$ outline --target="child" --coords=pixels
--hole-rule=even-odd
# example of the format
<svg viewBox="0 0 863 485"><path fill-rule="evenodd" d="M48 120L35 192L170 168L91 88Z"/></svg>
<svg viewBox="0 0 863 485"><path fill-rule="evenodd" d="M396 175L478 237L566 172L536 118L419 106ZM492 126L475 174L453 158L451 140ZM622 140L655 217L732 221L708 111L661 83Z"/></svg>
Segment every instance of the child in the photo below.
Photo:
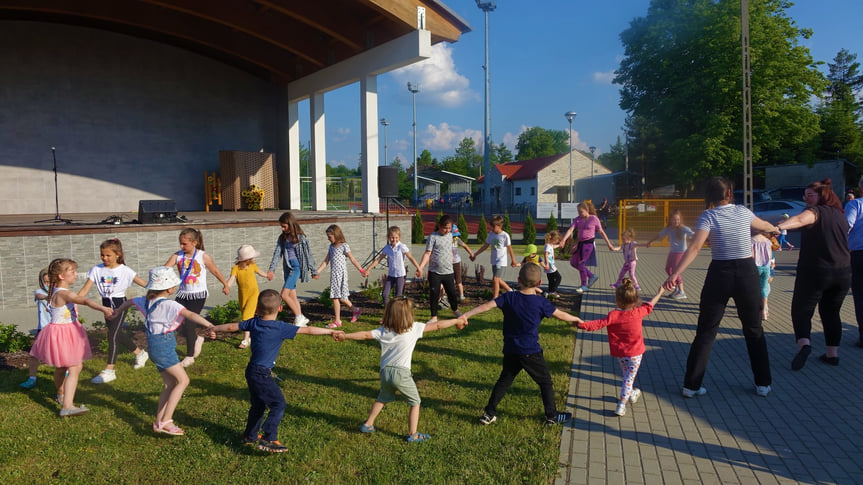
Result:
<svg viewBox="0 0 863 485"><path fill-rule="evenodd" d="M373 426L375 420L386 404L395 400L395 390L401 392L410 406L408 417L408 434L405 441L412 443L428 440L431 436L417 432L421 400L411 373L411 359L417 340L426 333L456 325L461 329L467 324L465 318L438 321L433 323L414 322L413 304L408 299L394 299L389 302L385 309L383 326L371 331L364 331L347 334L341 332L334 336L338 341L376 339L381 345L380 379L381 389L377 398L373 404L367 420L359 427L362 433L373 433L378 429Z"/></svg>
<svg viewBox="0 0 863 485"><path fill-rule="evenodd" d="M542 265L546 273L548 281L548 286L547 297L552 298L558 298L559 294L557 291L562 279L562 278L555 264L555 251L560 245L561 237L558 231L552 230L545 234L544 258Z"/></svg>
<svg viewBox="0 0 863 485"><path fill-rule="evenodd" d="M458 226L454 225L452 226L453 246L453 269L455 282L459 297L459 302L464 301L464 290L462 270L462 260L459 251L459 246L463 247L468 252L469 257L474 254L466 243L461 238L461 234Z"/></svg>
<svg viewBox="0 0 863 485"><path fill-rule="evenodd" d="M772 243L769 237L771 233L758 232L752 238L752 242L753 254L758 271L762 301L762 314L763 320L767 320L769 316L768 297L771 289L770 286L771 270L775 267L775 260L773 256Z"/></svg>
<svg viewBox="0 0 863 485"><path fill-rule="evenodd" d="M437 321L437 317L441 296L440 292L442 285L447 296L450 307L457 317L461 315L458 310L459 299L456 293L455 279L453 265L453 255L452 220L449 215L443 215L438 219L437 230L428 237L425 251L416 272L417 278L421 278L423 268L428 264L429 297L431 317L428 323L433 323Z"/></svg>
<svg viewBox="0 0 863 485"><path fill-rule="evenodd" d="M780 246L781 247L777 250L782 251L786 246L788 250L793 250L795 246L788 242L786 238L787 234L787 229L780 229L778 240ZM790 218L789 214L785 213L782 217L782 221L779 223L789 220Z"/></svg>
<svg viewBox="0 0 863 485"><path fill-rule="evenodd" d="M251 333L251 357L245 371L245 375L250 395L251 406L242 439L243 445L254 446L263 451L278 453L288 450L278 440L278 427L286 407L284 395L275 380L272 371L284 340L295 338L296 334L324 335L333 334L333 330L314 327L291 325L277 320L278 313L282 310L281 297L275 290L268 289L261 292L257 299L257 316L239 323L221 324L210 329L210 337L215 339L215 332L234 332L241 330ZM264 420L264 414L269 407L269 416ZM262 434L259 441L259 430Z"/></svg>
<svg viewBox="0 0 863 485"><path fill-rule="evenodd" d="M175 331L183 325L197 324L207 328L213 328L212 324L198 314L191 311L178 302L167 299L182 283L175 272L170 267L164 266L150 270L146 296L135 298L126 302L116 310L121 314L133 305L144 315L148 348L150 358L163 378L163 388L159 397L156 418L152 428L154 432L177 436L183 435L184 431L173 423L173 414L190 381L176 352L176 344Z"/></svg>
<svg viewBox="0 0 863 485"><path fill-rule="evenodd" d="M576 317L557 309L547 299L535 294L534 288L539 285L542 270L538 265L530 263L524 265L519 273L520 290L516 292L508 292L467 312L463 316L465 320L474 315L500 306L503 313L503 369L492 391L491 396L479 421L485 426L497 421L497 407L515 378L523 368L539 386L545 412L545 423L549 425L563 423L571 419L572 413L557 411L551 377L539 343L539 327L543 318L553 317L570 322L579 321Z"/></svg>
<svg viewBox="0 0 863 485"><path fill-rule="evenodd" d="M635 235L634 229L630 228L625 230L622 236L623 244L619 247L614 247L612 251L622 251L624 258L624 263L620 272L619 277L616 283L610 285L611 288L616 288L622 283L625 276L628 273L634 284L636 290L640 290L635 274L637 262L637 243L634 239Z"/></svg>
<svg viewBox="0 0 863 485"><path fill-rule="evenodd" d="M106 318L112 316L115 311L68 290L77 279L77 263L71 259L59 258L53 260L48 267L49 297L50 324L39 332L31 348L30 355L44 363L55 367L54 380L57 391L57 402L61 404L60 417L74 416L86 413L90 410L83 405L79 407L74 405L74 398L80 373L83 367L83 361L91 358L92 354L85 329L78 321L77 304L82 304L102 312Z"/></svg>
<svg viewBox="0 0 863 485"><path fill-rule="evenodd" d="M37 309L37 327L34 334L36 335L49 324L51 315L48 306L48 288L49 284L48 273L48 268L43 268L39 273L39 289L35 290L34 295L34 299ZM36 384L39 360L31 356L29 359L29 378L19 385L26 389L32 389Z"/></svg>
<svg viewBox="0 0 863 485"><path fill-rule="evenodd" d="M524 258L521 263L522 265L524 264L531 263L539 265L543 265L543 259L539 255L537 246L534 244L528 244L525 249L523 253ZM542 290L538 285L535 289L538 295L544 294ZM541 280L540 283L541 286Z"/></svg>
<svg viewBox="0 0 863 485"><path fill-rule="evenodd" d="M492 284L493 298L497 298L502 287L506 293L513 290L503 279L505 269L507 265L507 251L512 261L512 266L517 267L521 265L516 262L512 248L510 235L503 231L503 224L504 220L502 216L496 215L491 219L492 231L481 248L475 252L470 261L474 261L476 257L491 246L491 262L493 274Z"/></svg>
<svg viewBox="0 0 863 485"><path fill-rule="evenodd" d="M285 212L278 218L282 233L279 237L267 273L267 278L271 281L274 276L274 272L280 259L283 259L284 283L281 293L281 297L295 316L294 325L302 327L308 325L309 319L303 315L296 290L297 281L308 282L310 277L317 280L318 274L314 258L311 251L309 242L296 219L291 212Z"/></svg>
<svg viewBox="0 0 863 485"><path fill-rule="evenodd" d="M146 286L146 281L139 277L132 269L125 265L123 249L120 240L115 238L103 241L100 246L100 258L102 263L91 268L87 276L88 280L77 294L85 297L94 284L101 298L102 305L116 309L126 301L125 291L134 283L142 287ZM132 351L135 356L133 368L138 369L143 368L148 358L148 353L136 345L127 331L123 331L125 314L120 314L118 318L106 320L107 328L108 352L106 367L90 381L96 385L116 380L115 364L118 353L117 342L121 343L127 350Z"/></svg>
<svg viewBox="0 0 863 485"><path fill-rule="evenodd" d="M641 395L641 391L633 386L645 349L642 328L642 318L652 312L653 308L661 297L664 291L661 287L649 303L642 303L639 298L634 281L627 278L622 281L615 291L615 298L618 309L611 311L606 318L585 322L577 317L578 327L591 332L608 326L608 339L611 355L618 358L623 376L623 382L619 399L615 412L617 416L625 415L627 402L636 403Z"/></svg>
<svg viewBox="0 0 863 485"><path fill-rule="evenodd" d="M570 227L562 238L561 245L565 246L567 240L576 232L578 241L572 250L571 266L579 271L581 287L576 288L576 293L584 293L598 281L598 276L589 270L587 266L597 266L596 248L594 242L595 236L598 232L610 250L614 248L595 214L595 208L589 200L581 202L577 206L578 216L572 222Z"/></svg>
<svg viewBox="0 0 863 485"><path fill-rule="evenodd" d="M226 296L230 292L226 281L211 257L205 253L202 233L194 228L185 228L180 232L179 239L180 251L172 254L165 264L166 268L176 264L181 280L175 301L196 315L202 311L208 295L207 282L207 269L223 284L223 292ZM186 355L181 364L184 368L192 365L201 352L204 339L196 335L195 327L192 322L186 322L179 333L186 339L187 350Z"/></svg>
<svg viewBox="0 0 863 485"><path fill-rule="evenodd" d="M676 208L669 217L667 225L645 245L649 248L654 241L663 239L667 236L669 238L670 250L666 260L665 270L668 275L672 274L687 249L687 240L693 237L694 233L690 227L683 225L681 211ZM687 298L684 289L682 277L678 276L675 287L669 298L678 300Z"/></svg>
<svg viewBox="0 0 863 485"><path fill-rule="evenodd" d="M250 319L254 316L257 305L258 294L259 292L255 274L266 278L268 274L259 269L254 260L261 254L250 245L244 245L238 248L237 257L235 263L231 270L230 276L227 283L229 290L235 280L238 285L238 298L241 309L241 321ZM250 343L250 335L249 331L244 331L243 339L237 348L243 349L247 348Z"/></svg>
<svg viewBox="0 0 863 485"><path fill-rule="evenodd" d="M340 318L341 308L343 302L347 308L352 309L351 323L356 322L361 312L360 308L353 305L349 299L349 288L347 266L347 259L363 274L363 268L352 254L343 234L338 225L330 225L326 230L327 237L330 242L328 253L316 272L320 273L330 263L330 296L332 300L335 319L332 323L328 324L326 328L335 328L343 326Z"/></svg>
<svg viewBox="0 0 863 485"><path fill-rule="evenodd" d="M385 258L387 259L388 273L383 285L382 294L384 308L389 300L390 291L395 287L395 297L402 297L406 275L405 258L408 258L415 267L419 269L419 264L411 254L409 247L400 241L400 228L397 226L390 226L387 232L387 239L389 244L383 247L379 256L366 268L360 273L366 276L378 264Z"/></svg>

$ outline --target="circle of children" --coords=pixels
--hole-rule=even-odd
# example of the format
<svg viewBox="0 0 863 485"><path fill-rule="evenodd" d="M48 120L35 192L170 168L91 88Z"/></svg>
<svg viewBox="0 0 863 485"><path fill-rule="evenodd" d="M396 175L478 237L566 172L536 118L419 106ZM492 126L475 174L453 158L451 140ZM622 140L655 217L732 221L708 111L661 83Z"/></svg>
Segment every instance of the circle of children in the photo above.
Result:
<svg viewBox="0 0 863 485"><path fill-rule="evenodd" d="M649 314L665 290L673 290L671 298L686 299L681 273L692 259L683 258L693 231L683 224L679 211L674 212L665 228L646 245L668 236L671 244L666 266L669 278L649 302L641 303L635 273L637 260L634 233L627 229L621 247L612 246L589 200L578 205L578 215L564 235L549 230L542 254L534 244L528 245L523 263L515 262L510 235L503 231L503 217L494 216L486 242L474 253L462 240L449 215L441 216L419 262L411 255L409 247L400 241L400 228L388 227L387 244L366 269L354 257L339 226L331 225L325 231L330 244L324 260L317 266L307 238L293 214L286 212L279 219L281 230L267 273L254 263L260 253L247 244L241 247L227 280L205 250L201 233L190 227L179 232L179 250L170 256L164 266L152 269L146 282L124 263L122 244L117 238L104 241L100 246L101 263L89 270L85 285L76 293L70 289L77 279L77 263L69 259L56 259L39 274L40 289L35 292L39 322L38 332L31 350L30 378L20 386L34 388L39 362L55 367L54 378L61 418L89 412L85 405L75 406L74 397L83 362L92 356L86 333L77 317L77 305L85 305L106 315L108 346L106 367L91 381L98 385L116 380L115 363L120 345L134 353L134 369L143 368L150 359L164 379L152 431L177 437L185 432L173 422L173 414L190 380L185 370L200 356L205 339L195 331L201 325L211 339L219 332L244 332L239 348L251 347L251 359L245 371L251 404L241 442L267 452L287 451L276 435L287 404L272 372L283 341L299 334L330 335L336 341L374 339L381 343L380 391L359 431L375 433L374 420L398 390L410 406L406 442L422 442L430 437L417 431L421 400L410 371L413 348L424 333L449 327L465 328L470 317L497 307L503 311L503 368L479 421L486 426L498 420L497 407L521 369L539 385L546 425L570 421L571 413L557 411L550 374L537 338L542 318L555 317L589 331L607 327L611 355L618 358L624 380L615 414L624 416L627 403L636 403L642 392L633 385L645 349L642 333L642 319ZM585 293L598 279L587 267L596 265L594 241L597 231L611 251L621 251L625 261L614 287L617 308L601 319L586 322L553 306L562 279L555 265L554 251L574 237L571 265L578 270L581 280L575 291ZM341 330L341 305L346 306L354 323L362 311L349 301L348 260L364 276L385 258L388 270L383 287L384 312L378 329L348 333ZM465 249L472 261L488 248L491 256L493 299L462 314L458 308L464 297L459 246ZM297 283L317 279L328 264L330 268L330 291L335 319L323 328L310 326L297 296ZM226 296L236 281L241 312L240 323L214 325L200 315L206 301L208 272L221 283ZM413 264L420 279L427 265L431 319L424 323L415 321L412 301L402 297L407 273L406 259ZM124 314L133 305L145 318L147 350L137 347L124 327ZM280 260L284 273L283 289L258 291L256 275L272 280ZM774 261L758 235L753 242L758 267L772 267ZM519 290L512 290L503 278L508 265L521 268L518 275ZM455 319L437 320L443 291ZM125 292L134 283L146 288L146 295L126 301ZM186 340L186 355L181 361L176 353L178 331ZM291 324L276 319L284 304L295 316ZM700 384L692 388L685 380L684 396L706 393ZM769 288L762 289L763 315L766 319ZM85 297L94 285L102 302ZM549 285L544 291L539 288L544 272Z"/></svg>

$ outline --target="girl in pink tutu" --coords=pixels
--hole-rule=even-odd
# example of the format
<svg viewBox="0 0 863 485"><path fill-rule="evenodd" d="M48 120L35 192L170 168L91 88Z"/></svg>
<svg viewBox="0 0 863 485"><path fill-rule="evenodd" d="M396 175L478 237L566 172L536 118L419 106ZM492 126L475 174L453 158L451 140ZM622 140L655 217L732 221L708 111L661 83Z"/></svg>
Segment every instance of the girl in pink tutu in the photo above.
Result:
<svg viewBox="0 0 863 485"><path fill-rule="evenodd" d="M59 414L63 417L79 415L90 411L83 405L76 407L73 402L79 376L83 366L83 361L91 358L92 354L85 329L78 321L77 304L82 304L104 313L106 319L113 315L113 310L68 290L77 279L77 263L71 259L59 258L52 261L48 267L50 324L39 332L31 348L30 355L55 368L54 379L57 390L57 401L62 407Z"/></svg>

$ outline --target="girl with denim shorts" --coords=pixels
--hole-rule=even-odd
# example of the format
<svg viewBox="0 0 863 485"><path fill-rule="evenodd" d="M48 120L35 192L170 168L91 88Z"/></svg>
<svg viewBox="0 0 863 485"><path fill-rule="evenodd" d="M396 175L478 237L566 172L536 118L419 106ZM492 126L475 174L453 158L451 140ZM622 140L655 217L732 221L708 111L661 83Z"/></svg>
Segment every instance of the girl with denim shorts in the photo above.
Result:
<svg viewBox="0 0 863 485"><path fill-rule="evenodd" d="M294 324L301 327L307 326L309 319L303 315L296 291L298 281L307 282L309 278L318 279L318 273L313 255L312 255L309 242L293 214L285 211L279 218L279 223L282 233L279 237L267 273L268 280L272 280L279 260L283 260L283 265L285 281L280 295L295 316Z"/></svg>

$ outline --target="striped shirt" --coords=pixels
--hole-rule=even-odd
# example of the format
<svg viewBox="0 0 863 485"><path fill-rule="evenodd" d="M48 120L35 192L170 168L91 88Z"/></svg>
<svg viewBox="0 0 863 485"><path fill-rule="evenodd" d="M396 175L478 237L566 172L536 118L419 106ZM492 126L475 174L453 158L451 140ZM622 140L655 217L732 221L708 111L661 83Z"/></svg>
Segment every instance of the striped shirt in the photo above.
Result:
<svg viewBox="0 0 863 485"><path fill-rule="evenodd" d="M727 204L705 210L698 219L696 229L710 232L708 238L711 246L712 260L731 260L752 258L751 231L751 223L755 216L750 210L740 205Z"/></svg>

